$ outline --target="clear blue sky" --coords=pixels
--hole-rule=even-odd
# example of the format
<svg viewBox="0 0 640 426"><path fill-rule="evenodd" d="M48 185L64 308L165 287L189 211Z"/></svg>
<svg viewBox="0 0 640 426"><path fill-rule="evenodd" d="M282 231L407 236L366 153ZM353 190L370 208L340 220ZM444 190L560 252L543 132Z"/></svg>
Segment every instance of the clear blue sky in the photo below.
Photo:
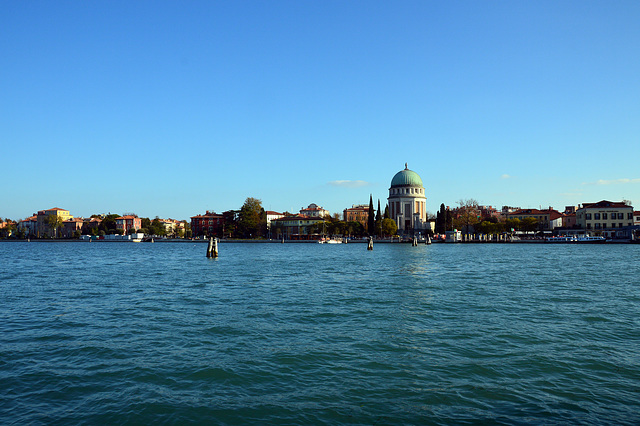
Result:
<svg viewBox="0 0 640 426"><path fill-rule="evenodd" d="M406 163L424 179L429 212L471 197L486 205L557 208L591 201L629 199L640 209L640 1L435 2L427 1L354 1L50 2L3 2L0 6L0 146L2 150L0 216L19 220L41 209L61 207L78 216L112 212L185 219L208 210L222 211L240 207L248 196L259 198L267 210L297 210L313 202L337 213L355 203L368 203L370 193L384 204L391 179Z"/></svg>

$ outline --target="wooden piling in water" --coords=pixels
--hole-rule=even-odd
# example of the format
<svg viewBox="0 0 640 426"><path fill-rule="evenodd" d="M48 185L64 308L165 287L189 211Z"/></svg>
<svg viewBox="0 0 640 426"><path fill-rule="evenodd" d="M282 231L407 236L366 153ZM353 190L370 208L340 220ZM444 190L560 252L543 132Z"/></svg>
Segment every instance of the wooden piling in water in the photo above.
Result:
<svg viewBox="0 0 640 426"><path fill-rule="evenodd" d="M212 242L212 238L209 238L206 255L207 258L210 258L211 256L213 244Z"/></svg>
<svg viewBox="0 0 640 426"><path fill-rule="evenodd" d="M217 258L218 256L218 239L214 237L213 242L211 257Z"/></svg>
<svg viewBox="0 0 640 426"><path fill-rule="evenodd" d="M373 250L373 241L372 237L369 237L368 243L367 250Z"/></svg>

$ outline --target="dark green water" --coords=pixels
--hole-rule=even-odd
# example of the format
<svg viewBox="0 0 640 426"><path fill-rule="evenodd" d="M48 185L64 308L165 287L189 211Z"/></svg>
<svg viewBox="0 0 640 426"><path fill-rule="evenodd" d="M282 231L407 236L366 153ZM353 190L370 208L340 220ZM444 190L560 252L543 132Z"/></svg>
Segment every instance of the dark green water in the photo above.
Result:
<svg viewBox="0 0 640 426"><path fill-rule="evenodd" d="M378 245L369 253L364 245L274 244L222 244L220 259L206 259L204 244L60 243L0 243L0 424L397 424L640 424L640 246L508 245Z"/></svg>

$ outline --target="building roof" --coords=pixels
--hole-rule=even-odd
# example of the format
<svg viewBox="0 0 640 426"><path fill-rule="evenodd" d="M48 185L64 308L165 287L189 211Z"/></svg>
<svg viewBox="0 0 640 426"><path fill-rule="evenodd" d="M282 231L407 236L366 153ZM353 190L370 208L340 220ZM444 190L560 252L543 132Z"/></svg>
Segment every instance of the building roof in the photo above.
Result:
<svg viewBox="0 0 640 426"><path fill-rule="evenodd" d="M417 173L413 171L408 169L406 162L405 165L405 169L397 173L393 178L391 182L391 188L405 186L412 186L423 187L423 183L421 178Z"/></svg>
<svg viewBox="0 0 640 426"><path fill-rule="evenodd" d="M591 208L622 208L626 207L628 208L632 208L632 206L630 206L622 202L613 202L605 200L595 203L584 203L582 207L582 209Z"/></svg>
<svg viewBox="0 0 640 426"><path fill-rule="evenodd" d="M221 214L218 214L214 212L207 211L205 215L198 215L190 217L191 219L200 218L220 218L225 217Z"/></svg>
<svg viewBox="0 0 640 426"><path fill-rule="evenodd" d="M281 215L283 214L278 212L272 211L266 211L266 214L269 215Z"/></svg>
<svg viewBox="0 0 640 426"><path fill-rule="evenodd" d="M550 212L537 209L519 209L515 211L507 214L510 215L542 215L547 214Z"/></svg>

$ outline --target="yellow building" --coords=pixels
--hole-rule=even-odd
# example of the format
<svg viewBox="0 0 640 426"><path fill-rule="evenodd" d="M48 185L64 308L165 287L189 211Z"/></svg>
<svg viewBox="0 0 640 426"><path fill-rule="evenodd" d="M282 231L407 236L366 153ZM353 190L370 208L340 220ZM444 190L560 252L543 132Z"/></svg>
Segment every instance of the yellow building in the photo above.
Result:
<svg viewBox="0 0 640 426"><path fill-rule="evenodd" d="M69 211L55 207L47 210L38 211L37 216L37 237L52 236L57 236L57 229L51 228L50 224L52 219L48 218L52 216L57 216L61 228L63 223L64 222L73 218Z"/></svg>
<svg viewBox="0 0 640 426"><path fill-rule="evenodd" d="M622 202L613 202L605 200L595 203L586 203L576 211L576 220L577 224L580 228L585 230L587 234L599 236L614 237L623 237L629 232L628 230L633 224L633 207Z"/></svg>

